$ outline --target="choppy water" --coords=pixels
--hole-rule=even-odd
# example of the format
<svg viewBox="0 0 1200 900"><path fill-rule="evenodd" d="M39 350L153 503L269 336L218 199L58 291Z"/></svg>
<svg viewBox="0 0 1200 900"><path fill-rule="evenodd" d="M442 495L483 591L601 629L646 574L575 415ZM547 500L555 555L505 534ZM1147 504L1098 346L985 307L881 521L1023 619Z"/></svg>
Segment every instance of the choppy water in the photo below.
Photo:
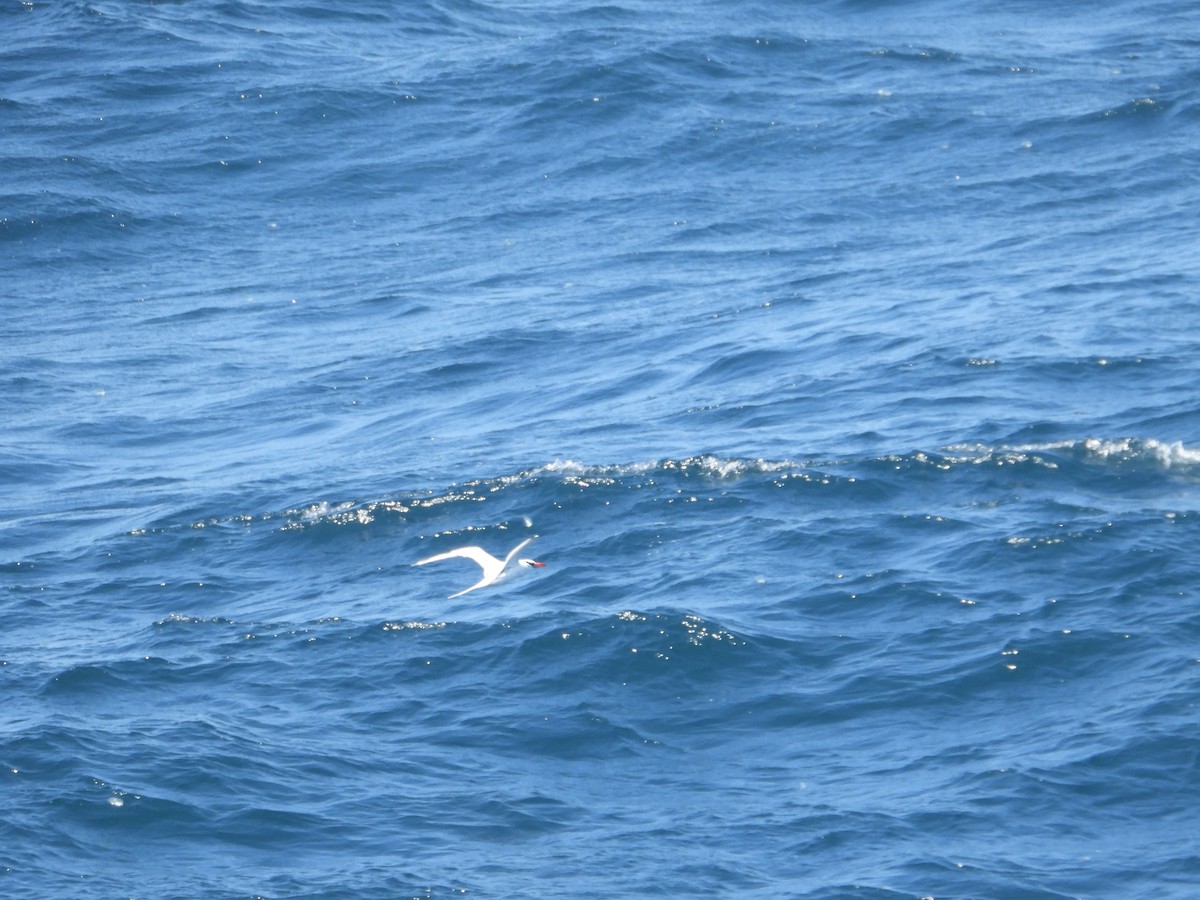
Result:
<svg viewBox="0 0 1200 900"><path fill-rule="evenodd" d="M0 5L0 512L0 894L16 897L1192 897L1199 880L1200 404L1200 282L1200 11L1185 4L814 3L476 3L35 2ZM449 601L479 575L469 562L410 563L467 543L501 554L532 533L544 570Z"/></svg>

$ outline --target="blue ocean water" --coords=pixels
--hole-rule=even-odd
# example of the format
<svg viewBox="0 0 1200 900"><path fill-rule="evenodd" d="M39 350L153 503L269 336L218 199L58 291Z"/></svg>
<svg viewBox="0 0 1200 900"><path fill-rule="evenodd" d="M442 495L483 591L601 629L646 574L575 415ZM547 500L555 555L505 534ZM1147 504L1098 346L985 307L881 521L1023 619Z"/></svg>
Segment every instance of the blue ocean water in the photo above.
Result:
<svg viewBox="0 0 1200 900"><path fill-rule="evenodd" d="M0 895L15 897L924 897L1003 898L1194 897L1200 889L1200 397L1200 7L1164 2L953 4L937 0L699 3L328 2L3 0L0 7L0 798ZM544 570L448 601L479 576L471 562L411 563L471 543L500 555L533 534Z"/></svg>

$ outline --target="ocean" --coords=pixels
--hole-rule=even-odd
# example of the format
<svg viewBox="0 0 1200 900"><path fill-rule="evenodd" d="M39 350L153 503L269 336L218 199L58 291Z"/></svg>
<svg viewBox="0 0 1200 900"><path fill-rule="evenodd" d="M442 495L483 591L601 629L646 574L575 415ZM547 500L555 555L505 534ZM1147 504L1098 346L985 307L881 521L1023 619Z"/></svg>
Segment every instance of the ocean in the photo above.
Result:
<svg viewBox="0 0 1200 900"><path fill-rule="evenodd" d="M1200 218L1200 7L1183 3L896 0L560 2L248 0L0 0L0 896L19 898L1190 898L1200 895ZM415 562L471 545L502 557L525 539L542 567L448 600L481 578L470 559Z"/></svg>

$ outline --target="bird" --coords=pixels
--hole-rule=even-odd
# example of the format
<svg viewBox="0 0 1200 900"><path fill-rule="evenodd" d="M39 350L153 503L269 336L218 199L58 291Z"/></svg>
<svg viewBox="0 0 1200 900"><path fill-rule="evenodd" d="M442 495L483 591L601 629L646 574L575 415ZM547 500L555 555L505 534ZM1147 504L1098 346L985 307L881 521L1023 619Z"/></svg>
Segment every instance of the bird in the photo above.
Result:
<svg viewBox="0 0 1200 900"><path fill-rule="evenodd" d="M454 594L450 595L448 599L453 599L480 588L494 584L510 572L510 565L519 552L535 538L531 537L524 540L511 550L503 560L499 559L477 546L467 546L434 555L411 564L417 566L448 559L460 557L472 560L483 569L483 577L475 584ZM532 559L522 558L515 561L517 566L533 569L545 567L546 563Z"/></svg>

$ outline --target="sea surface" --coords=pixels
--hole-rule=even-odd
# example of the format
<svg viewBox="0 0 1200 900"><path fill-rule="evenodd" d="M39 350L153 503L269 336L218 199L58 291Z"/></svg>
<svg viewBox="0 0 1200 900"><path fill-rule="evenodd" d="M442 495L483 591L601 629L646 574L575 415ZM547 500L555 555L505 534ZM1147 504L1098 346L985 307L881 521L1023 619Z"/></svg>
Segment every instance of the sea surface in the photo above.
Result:
<svg viewBox="0 0 1200 900"><path fill-rule="evenodd" d="M614 1L0 0L0 896L16 898L1196 898L1200 885L1200 4L1158 1ZM536 534L526 552L547 566L451 600L481 575L470 560L414 561L472 544L499 555Z"/></svg>

